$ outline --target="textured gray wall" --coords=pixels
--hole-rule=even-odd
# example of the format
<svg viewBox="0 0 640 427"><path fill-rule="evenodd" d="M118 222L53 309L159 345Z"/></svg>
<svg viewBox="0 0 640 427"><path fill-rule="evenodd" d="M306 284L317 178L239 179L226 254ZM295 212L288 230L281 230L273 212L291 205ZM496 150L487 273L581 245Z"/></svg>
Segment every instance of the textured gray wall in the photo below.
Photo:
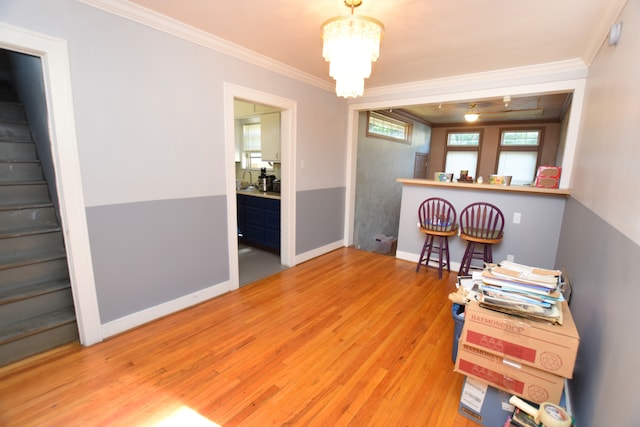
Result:
<svg viewBox="0 0 640 427"><path fill-rule="evenodd" d="M207 197L132 203L91 207L87 209L87 216L101 321L105 323L229 280L226 215L226 196Z"/></svg>
<svg viewBox="0 0 640 427"><path fill-rule="evenodd" d="M334 188L304 191L297 192L296 199L296 216L297 220L296 239L296 256L320 247L343 240L344 230L345 187Z"/></svg>
<svg viewBox="0 0 640 427"><path fill-rule="evenodd" d="M364 250L373 251L376 245L374 238L376 234L391 235L397 237L398 233L402 192L402 185L395 179L413 177L415 152L428 152L431 135L431 129L424 125L414 122L411 145L399 143L379 138L366 137L366 112L359 114L359 134L357 152L357 167L354 230L354 245Z"/></svg>
<svg viewBox="0 0 640 427"><path fill-rule="evenodd" d="M636 426L640 417L637 394L637 386L640 382L640 372L637 368L638 358L640 354L640 339L637 327L638 320L634 297L637 293L638 283L636 260L640 259L640 246L571 197L566 205L556 264L557 268L565 268L572 285L573 293L570 307L581 337L574 377L569 384L575 414L580 427L603 426Z"/></svg>

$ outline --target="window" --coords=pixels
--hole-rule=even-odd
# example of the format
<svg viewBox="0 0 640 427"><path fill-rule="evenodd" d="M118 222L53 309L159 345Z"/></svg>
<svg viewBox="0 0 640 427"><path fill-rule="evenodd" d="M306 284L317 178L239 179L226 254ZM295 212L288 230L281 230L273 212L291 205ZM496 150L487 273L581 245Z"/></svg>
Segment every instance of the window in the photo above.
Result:
<svg viewBox="0 0 640 427"><path fill-rule="evenodd" d="M454 173L454 177L459 177L461 170L467 170L470 176L475 177L477 174L478 157L480 145L481 130L475 131L453 132L448 132L447 137L447 141L445 167L445 172Z"/></svg>
<svg viewBox="0 0 640 427"><path fill-rule="evenodd" d="M508 175L512 176L511 185L520 185L531 184L534 179L539 156L541 143L542 129L521 129L519 130L502 130L499 151L497 173L499 175Z"/></svg>
<svg viewBox="0 0 640 427"><path fill-rule="evenodd" d="M376 137L409 144L411 144L412 122L402 120L396 117L392 117L378 112L368 112L367 117L367 130L366 135L369 137Z"/></svg>
<svg viewBox="0 0 640 427"><path fill-rule="evenodd" d="M266 161L262 161L261 142L261 123L249 123L243 125L243 133L242 150L243 154L242 159L242 169L259 170L264 167L268 170L273 170L273 165Z"/></svg>

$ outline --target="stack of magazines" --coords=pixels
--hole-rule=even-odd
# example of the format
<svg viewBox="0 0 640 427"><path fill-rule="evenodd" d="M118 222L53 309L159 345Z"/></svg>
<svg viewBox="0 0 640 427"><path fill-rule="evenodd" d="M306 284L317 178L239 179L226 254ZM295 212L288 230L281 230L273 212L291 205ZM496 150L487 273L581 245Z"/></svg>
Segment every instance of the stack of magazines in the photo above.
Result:
<svg viewBox="0 0 640 427"><path fill-rule="evenodd" d="M561 272L557 270L550 270L532 267L507 261L503 261L498 264L487 267L480 273L474 273L473 279L480 304L483 307L513 315L546 322L562 324L562 309L558 303L565 300L559 288L561 280Z"/></svg>

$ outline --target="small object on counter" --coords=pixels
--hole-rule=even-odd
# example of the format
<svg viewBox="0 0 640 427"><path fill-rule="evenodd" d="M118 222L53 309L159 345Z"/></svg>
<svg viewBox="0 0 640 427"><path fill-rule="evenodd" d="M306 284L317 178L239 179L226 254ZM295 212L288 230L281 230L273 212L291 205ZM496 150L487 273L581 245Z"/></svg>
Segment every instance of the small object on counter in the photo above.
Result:
<svg viewBox="0 0 640 427"><path fill-rule="evenodd" d="M489 175L489 183L491 184L506 185L510 185L512 177L513 176L503 175L497 175L491 174L493 175Z"/></svg>
<svg viewBox="0 0 640 427"><path fill-rule="evenodd" d="M544 188L558 188L562 168L554 166L539 166L537 174L535 180L535 187Z"/></svg>
<svg viewBox="0 0 640 427"><path fill-rule="evenodd" d="M479 184L482 184L483 183L483 179L480 175L480 177L478 177L476 182Z"/></svg>
<svg viewBox="0 0 640 427"><path fill-rule="evenodd" d="M453 173L439 172L435 172L434 175L434 180L440 182L452 182L453 180Z"/></svg>

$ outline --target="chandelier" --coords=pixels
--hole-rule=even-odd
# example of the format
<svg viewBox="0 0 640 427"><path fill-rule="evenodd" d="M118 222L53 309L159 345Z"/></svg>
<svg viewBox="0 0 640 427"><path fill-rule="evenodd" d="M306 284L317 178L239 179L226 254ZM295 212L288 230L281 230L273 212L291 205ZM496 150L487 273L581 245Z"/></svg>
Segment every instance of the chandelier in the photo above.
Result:
<svg viewBox="0 0 640 427"><path fill-rule="evenodd" d="M479 114L477 106L477 104L473 103L475 104L470 104L464 116L465 120L469 122L474 122L479 118Z"/></svg>
<svg viewBox="0 0 640 427"><path fill-rule="evenodd" d="M323 51L323 58L330 63L330 76L336 80L336 94L344 98L361 96L364 91L364 79L369 77L371 73L372 63L378 59L380 41L384 32L384 27L382 23L370 17L353 15L354 8L361 5L362 0L344 0L345 5L351 8L351 15L339 16L328 20L322 25Z"/></svg>

